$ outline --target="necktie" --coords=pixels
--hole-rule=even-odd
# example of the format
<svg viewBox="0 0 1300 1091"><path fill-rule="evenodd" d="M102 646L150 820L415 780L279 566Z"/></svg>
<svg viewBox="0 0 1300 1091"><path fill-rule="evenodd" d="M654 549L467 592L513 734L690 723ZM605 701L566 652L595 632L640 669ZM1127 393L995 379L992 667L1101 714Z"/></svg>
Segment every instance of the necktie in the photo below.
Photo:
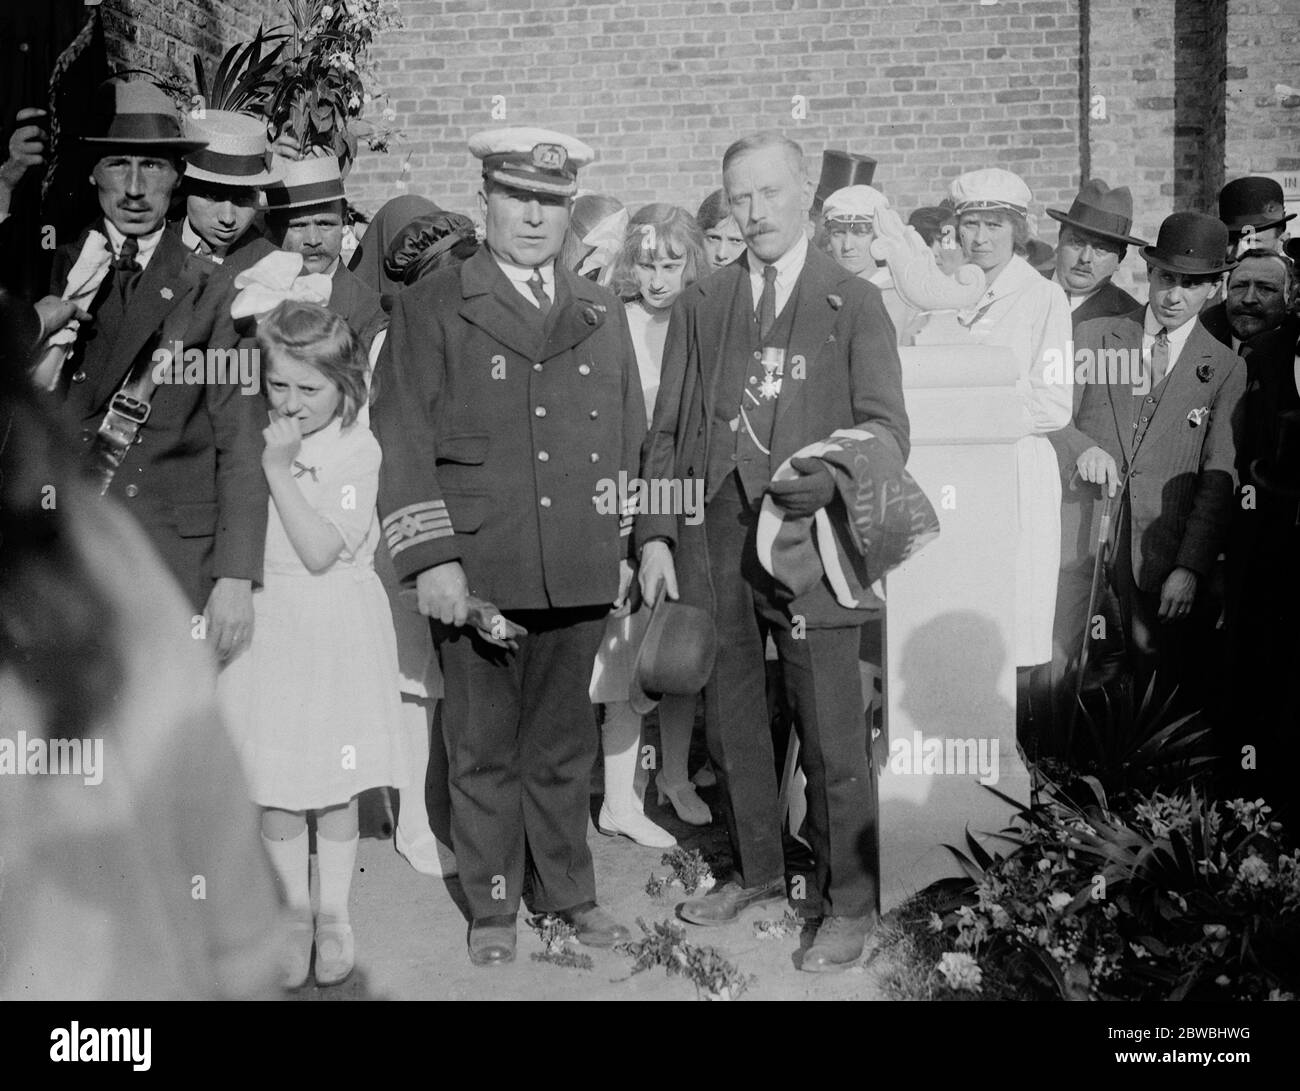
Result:
<svg viewBox="0 0 1300 1091"><path fill-rule="evenodd" d="M124 309L129 302L130 295L139 279L142 269L136 259L139 249L137 238L127 236L124 240L114 264L116 286Z"/></svg>
<svg viewBox="0 0 1300 1091"><path fill-rule="evenodd" d="M1160 383L1167 373L1170 358L1169 351L1169 341L1166 327L1162 327L1154 340L1151 353L1151 384L1153 388Z"/></svg>
<svg viewBox="0 0 1300 1091"><path fill-rule="evenodd" d="M535 298L543 317L548 313L552 305L551 301L545 291L543 279L540 272L540 268L535 268L532 275L528 278L527 283Z"/></svg>
<svg viewBox="0 0 1300 1091"><path fill-rule="evenodd" d="M776 284L777 270L773 264L765 264L763 270L763 285L758 308L758 320L760 332L760 343L764 343L776 320Z"/></svg>

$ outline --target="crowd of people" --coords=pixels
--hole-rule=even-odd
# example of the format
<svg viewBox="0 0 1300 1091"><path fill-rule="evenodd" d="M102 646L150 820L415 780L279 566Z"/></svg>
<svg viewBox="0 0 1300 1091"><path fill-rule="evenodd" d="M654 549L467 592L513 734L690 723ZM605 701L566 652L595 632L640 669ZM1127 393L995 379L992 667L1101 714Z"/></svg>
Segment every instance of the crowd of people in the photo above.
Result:
<svg viewBox="0 0 1300 1091"><path fill-rule="evenodd" d="M820 922L800 968L815 973L852 966L880 915L874 733L882 672L882 602L868 589L912 550L890 504L866 499L902 489L912 516L930 511L905 471L910 442L899 347L996 345L1016 360L1023 433L1016 446L1015 644L1022 742L1037 743L1070 711L1081 654L1102 611L1114 611L1111 646L1140 687L1150 678L1218 719L1225 750L1248 745L1280 794L1298 710L1283 668L1295 661L1300 479L1300 372L1294 260L1280 188L1266 177L1226 185L1216 216L1188 210L1165 217L1154 244L1134 236L1130 191L1088 179L1064 211L1055 251L1033 237L1029 186L1001 167L962 172L941 200L906 217L944 277L975 265L984 290L969 308L932 307L910 296L871 249L883 224L902 217L874 182L875 159L828 150L815 181L798 144L774 131L736 139L697 211L579 192L579 173L596 153L579 139L544 129L497 128L469 140L483 180L474 217L404 194L379 209L353 249L344 173L335 157L274 157L261 120L219 111L181 121L168 97L148 81L105 84L85 150L102 215L57 253L48 296L6 300L6 402L46 427L45 477L67 482L76 505L42 509L39 474L4 477L3 675L46 736L99 729L98 708L129 681L98 653L83 660L89 686L57 694L40 653L89 639L39 551L54 540L70 583L115 616L156 591L171 643L204 642L219 673L196 714L223 721L244 780L221 779L229 757L212 759L227 811L256 804L262 845L292 925L275 973L284 987L342 982L356 962L349 908L361 792L383 786L401 791L396 848L421 873L459 878L469 907L468 958L480 967L513 961L520 905L568 921L581 944L607 948L631 937L600 905L587 837L591 769L604 763L598 831L664 849L677 840L644 812L648 786L692 827L716 820L697 788L716 784L736 873L676 911L696 927L727 925L748 907L787 900L789 778L778 720L798 736L812 874L799 912ZM131 595L89 562L76 511L97 508L93 492L113 498L109 531L134 551L148 538L179 591L160 591L135 562ZM33 111L10 137L0 192L43 161L45 133ZM1132 246L1148 268L1146 304L1111 281ZM817 525L850 543L847 578L811 545ZM709 761L692 775L688 765L700 694ZM269 911L249 873L241 877L262 934ZM319 887L312 909L308 819L314 820ZM164 656L187 691L209 677ZM251 388L220 367L257 360ZM659 746L646 751L644 717L656 708Z"/></svg>

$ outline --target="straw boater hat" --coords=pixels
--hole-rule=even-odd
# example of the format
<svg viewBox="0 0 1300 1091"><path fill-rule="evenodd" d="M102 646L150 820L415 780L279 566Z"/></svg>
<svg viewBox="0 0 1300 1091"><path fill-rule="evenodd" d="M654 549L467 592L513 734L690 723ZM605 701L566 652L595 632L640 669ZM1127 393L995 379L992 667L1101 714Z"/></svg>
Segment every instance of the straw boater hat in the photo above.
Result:
<svg viewBox="0 0 1300 1091"><path fill-rule="evenodd" d="M1047 209L1047 215L1061 223L1069 225L1089 234L1126 245L1145 246L1147 241L1129 235L1132 223L1132 198L1128 187L1109 188L1105 182L1098 179L1092 179L1084 183L1067 212L1054 209Z"/></svg>
<svg viewBox="0 0 1300 1091"><path fill-rule="evenodd" d="M571 197L577 193L577 171L595 159L595 152L581 140L550 130L531 127L513 127L478 132L469 139L469 152L482 161L483 177L509 187L535 193Z"/></svg>
<svg viewBox="0 0 1300 1091"><path fill-rule="evenodd" d="M1237 179L1224 186L1218 197L1219 218L1233 236L1240 235L1247 225L1258 231L1280 226L1296 217L1296 213L1286 214L1283 191L1279 183L1270 177L1250 176Z"/></svg>
<svg viewBox="0 0 1300 1091"><path fill-rule="evenodd" d="M98 134L81 138L91 151L105 152L112 148L132 147L161 149L173 153L183 155L204 147L206 140L184 136L175 105L163 91L150 82L111 79L103 82L96 90L92 103L89 131Z"/></svg>
<svg viewBox="0 0 1300 1091"><path fill-rule="evenodd" d="M988 210L1008 210L1026 217L1032 197L1029 187L1017 174L1000 168L988 168L965 173L957 177L950 186L950 194L957 216L967 211Z"/></svg>
<svg viewBox="0 0 1300 1091"><path fill-rule="evenodd" d="M345 193L338 159L333 154L295 160L273 157L271 166L272 180L265 190L268 211L275 212L345 200Z"/></svg>
<svg viewBox="0 0 1300 1091"><path fill-rule="evenodd" d="M878 190L868 185L853 185L835 191L826 198L822 210L823 219L827 222L873 222L879 211L889 208L888 198Z"/></svg>
<svg viewBox="0 0 1300 1091"><path fill-rule="evenodd" d="M184 130L190 138L203 141L206 145L186 155L185 179L239 187L264 187L273 180L268 166L269 156L264 122L246 115L228 111L207 110L203 118L186 117Z"/></svg>
<svg viewBox="0 0 1300 1091"><path fill-rule="evenodd" d="M1236 262L1224 259L1228 243L1228 228L1219 220L1205 214L1190 211L1171 214L1161 225L1155 245L1144 246L1140 252L1143 259L1149 264L1173 273L1198 276L1217 274L1232 269Z"/></svg>

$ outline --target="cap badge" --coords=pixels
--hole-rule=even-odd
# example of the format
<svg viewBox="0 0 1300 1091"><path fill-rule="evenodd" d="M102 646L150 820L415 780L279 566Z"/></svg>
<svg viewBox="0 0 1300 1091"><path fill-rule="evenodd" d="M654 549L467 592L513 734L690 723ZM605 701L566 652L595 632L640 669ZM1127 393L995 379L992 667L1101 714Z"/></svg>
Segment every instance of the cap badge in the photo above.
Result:
<svg viewBox="0 0 1300 1091"><path fill-rule="evenodd" d="M541 143L534 146L532 152L533 163L536 167L548 170L562 170L567 162L567 153L562 145L551 143Z"/></svg>

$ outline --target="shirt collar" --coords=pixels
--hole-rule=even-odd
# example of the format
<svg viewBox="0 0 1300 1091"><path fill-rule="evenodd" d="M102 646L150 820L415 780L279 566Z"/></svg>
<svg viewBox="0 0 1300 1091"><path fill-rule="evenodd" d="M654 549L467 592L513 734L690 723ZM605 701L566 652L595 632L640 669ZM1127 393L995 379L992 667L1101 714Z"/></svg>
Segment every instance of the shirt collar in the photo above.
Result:
<svg viewBox="0 0 1300 1091"><path fill-rule="evenodd" d="M492 252L493 259L512 282L519 284L526 284L531 278L534 272L534 267L519 265L502 258ZM538 267L545 288L551 288L554 283L554 259Z"/></svg>
<svg viewBox="0 0 1300 1091"><path fill-rule="evenodd" d="M777 282L782 285L797 277L805 262L808 248L807 235L801 232L794 245L772 264L777 269ZM747 248L748 261L751 274L761 280L765 263L751 248Z"/></svg>
<svg viewBox="0 0 1300 1091"><path fill-rule="evenodd" d="M1172 353L1179 351L1190 335L1198 319L1193 318L1175 330L1170 331L1167 335ZM1144 336L1153 339L1158 335L1162 325L1154 316L1149 304L1144 313Z"/></svg>
<svg viewBox="0 0 1300 1091"><path fill-rule="evenodd" d="M143 268L160 242L164 231L165 224L159 226L154 232L143 236L135 236L139 247L136 258L137 263ZM105 218L104 223L110 244L115 258L119 256L126 236L109 220Z"/></svg>
<svg viewBox="0 0 1300 1091"><path fill-rule="evenodd" d="M217 255L206 241L196 232L187 216L181 220L181 242L190 252L199 254L218 263L222 263L222 258Z"/></svg>

